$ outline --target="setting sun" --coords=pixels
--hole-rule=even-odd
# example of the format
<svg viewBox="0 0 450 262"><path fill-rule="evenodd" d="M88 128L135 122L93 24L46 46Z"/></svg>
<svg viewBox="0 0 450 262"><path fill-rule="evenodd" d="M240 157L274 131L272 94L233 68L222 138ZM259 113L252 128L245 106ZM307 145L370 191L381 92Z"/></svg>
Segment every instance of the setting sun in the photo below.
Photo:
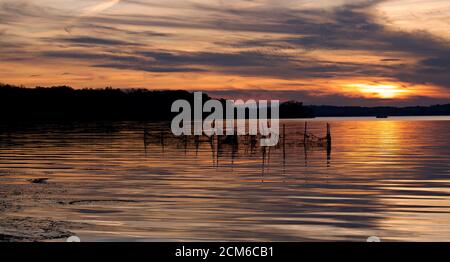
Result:
<svg viewBox="0 0 450 262"><path fill-rule="evenodd" d="M409 92L408 91L408 90L403 89L400 87L395 85L385 84L352 84L348 87L357 88L361 93L368 94L377 98L388 99L397 98Z"/></svg>

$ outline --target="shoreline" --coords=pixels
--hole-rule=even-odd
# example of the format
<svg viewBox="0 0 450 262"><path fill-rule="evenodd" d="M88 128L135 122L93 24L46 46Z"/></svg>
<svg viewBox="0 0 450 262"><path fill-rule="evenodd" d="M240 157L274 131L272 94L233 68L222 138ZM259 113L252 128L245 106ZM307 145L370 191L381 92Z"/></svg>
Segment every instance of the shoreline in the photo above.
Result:
<svg viewBox="0 0 450 262"><path fill-rule="evenodd" d="M3 174L0 177L0 210L2 214L2 218L0 221L0 242L32 242L64 240L73 235L72 230L82 228L83 224L53 218L45 216L32 216L25 211L31 208L38 208L43 205L47 206L58 207L57 196L67 192L67 190L56 183L34 183L20 177L16 178Z"/></svg>

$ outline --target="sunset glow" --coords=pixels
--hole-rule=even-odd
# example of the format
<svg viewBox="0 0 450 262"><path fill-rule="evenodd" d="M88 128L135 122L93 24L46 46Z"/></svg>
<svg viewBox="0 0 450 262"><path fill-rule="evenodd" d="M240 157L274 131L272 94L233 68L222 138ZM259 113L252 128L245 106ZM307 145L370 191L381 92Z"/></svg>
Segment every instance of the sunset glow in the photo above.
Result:
<svg viewBox="0 0 450 262"><path fill-rule="evenodd" d="M134 1L116 0L0 0L0 82L31 87L36 86L70 85L76 88L100 88L108 86L120 88L171 89L202 90L214 96L274 98L303 101L308 104L355 105L428 105L448 102L450 98L450 34L448 28L450 21L450 2L446 0L383 0L379 1L363 0L322 1L294 0L217 1L145 0Z"/></svg>
<svg viewBox="0 0 450 262"><path fill-rule="evenodd" d="M385 85L381 84L377 85L377 84L373 85L363 84L352 84L348 86L350 87L354 87L358 89L359 89L359 91L372 97L376 97L386 99L391 99L400 97L403 95L407 95L408 91L403 89L400 87L393 85Z"/></svg>

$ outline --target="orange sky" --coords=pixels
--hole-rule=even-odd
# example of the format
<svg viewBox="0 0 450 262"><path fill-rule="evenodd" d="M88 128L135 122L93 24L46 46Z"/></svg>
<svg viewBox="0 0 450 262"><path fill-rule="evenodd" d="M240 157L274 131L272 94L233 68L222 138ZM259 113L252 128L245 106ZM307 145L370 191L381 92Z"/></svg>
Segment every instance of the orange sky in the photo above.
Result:
<svg viewBox="0 0 450 262"><path fill-rule="evenodd" d="M450 0L320 0L316 1L298 0L230 0L226 1L137 0L0 0L0 82L30 86L70 85L76 88L111 86L121 88L175 89L204 90L213 95L244 98L279 98L283 100L294 99L310 104L363 105L383 105L430 104L450 102Z"/></svg>

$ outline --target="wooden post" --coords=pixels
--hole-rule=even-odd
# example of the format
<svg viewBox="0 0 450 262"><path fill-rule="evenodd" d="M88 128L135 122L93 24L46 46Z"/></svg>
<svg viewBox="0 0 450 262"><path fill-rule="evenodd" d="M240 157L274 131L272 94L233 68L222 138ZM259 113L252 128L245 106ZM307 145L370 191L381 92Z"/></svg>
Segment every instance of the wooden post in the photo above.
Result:
<svg viewBox="0 0 450 262"><path fill-rule="evenodd" d="M263 159L263 165L264 165L266 157L266 147L264 146L263 145L262 150L263 158L262 156Z"/></svg>
<svg viewBox="0 0 450 262"><path fill-rule="evenodd" d="M194 137L195 141L196 153L197 156L198 154L200 142L200 137L201 136L197 135Z"/></svg>
<svg viewBox="0 0 450 262"><path fill-rule="evenodd" d="M164 133L162 130L160 133L160 142L163 153L165 149L164 137Z"/></svg>
<svg viewBox="0 0 450 262"><path fill-rule="evenodd" d="M144 133L143 137L144 143L144 151L146 157L147 155L147 130L148 129L144 128Z"/></svg>
<svg viewBox="0 0 450 262"><path fill-rule="evenodd" d="M283 124L283 159L285 162L286 154L285 146L286 144L285 145L286 140L286 133L285 124Z"/></svg>
<svg viewBox="0 0 450 262"><path fill-rule="evenodd" d="M307 132L307 124L309 123L305 122L304 137L304 144L306 148L307 140L307 135L308 137Z"/></svg>
<svg viewBox="0 0 450 262"><path fill-rule="evenodd" d="M331 151L332 142L331 131L330 125L331 124L327 123L327 134L326 138L327 142L327 153L328 157L330 157Z"/></svg>

